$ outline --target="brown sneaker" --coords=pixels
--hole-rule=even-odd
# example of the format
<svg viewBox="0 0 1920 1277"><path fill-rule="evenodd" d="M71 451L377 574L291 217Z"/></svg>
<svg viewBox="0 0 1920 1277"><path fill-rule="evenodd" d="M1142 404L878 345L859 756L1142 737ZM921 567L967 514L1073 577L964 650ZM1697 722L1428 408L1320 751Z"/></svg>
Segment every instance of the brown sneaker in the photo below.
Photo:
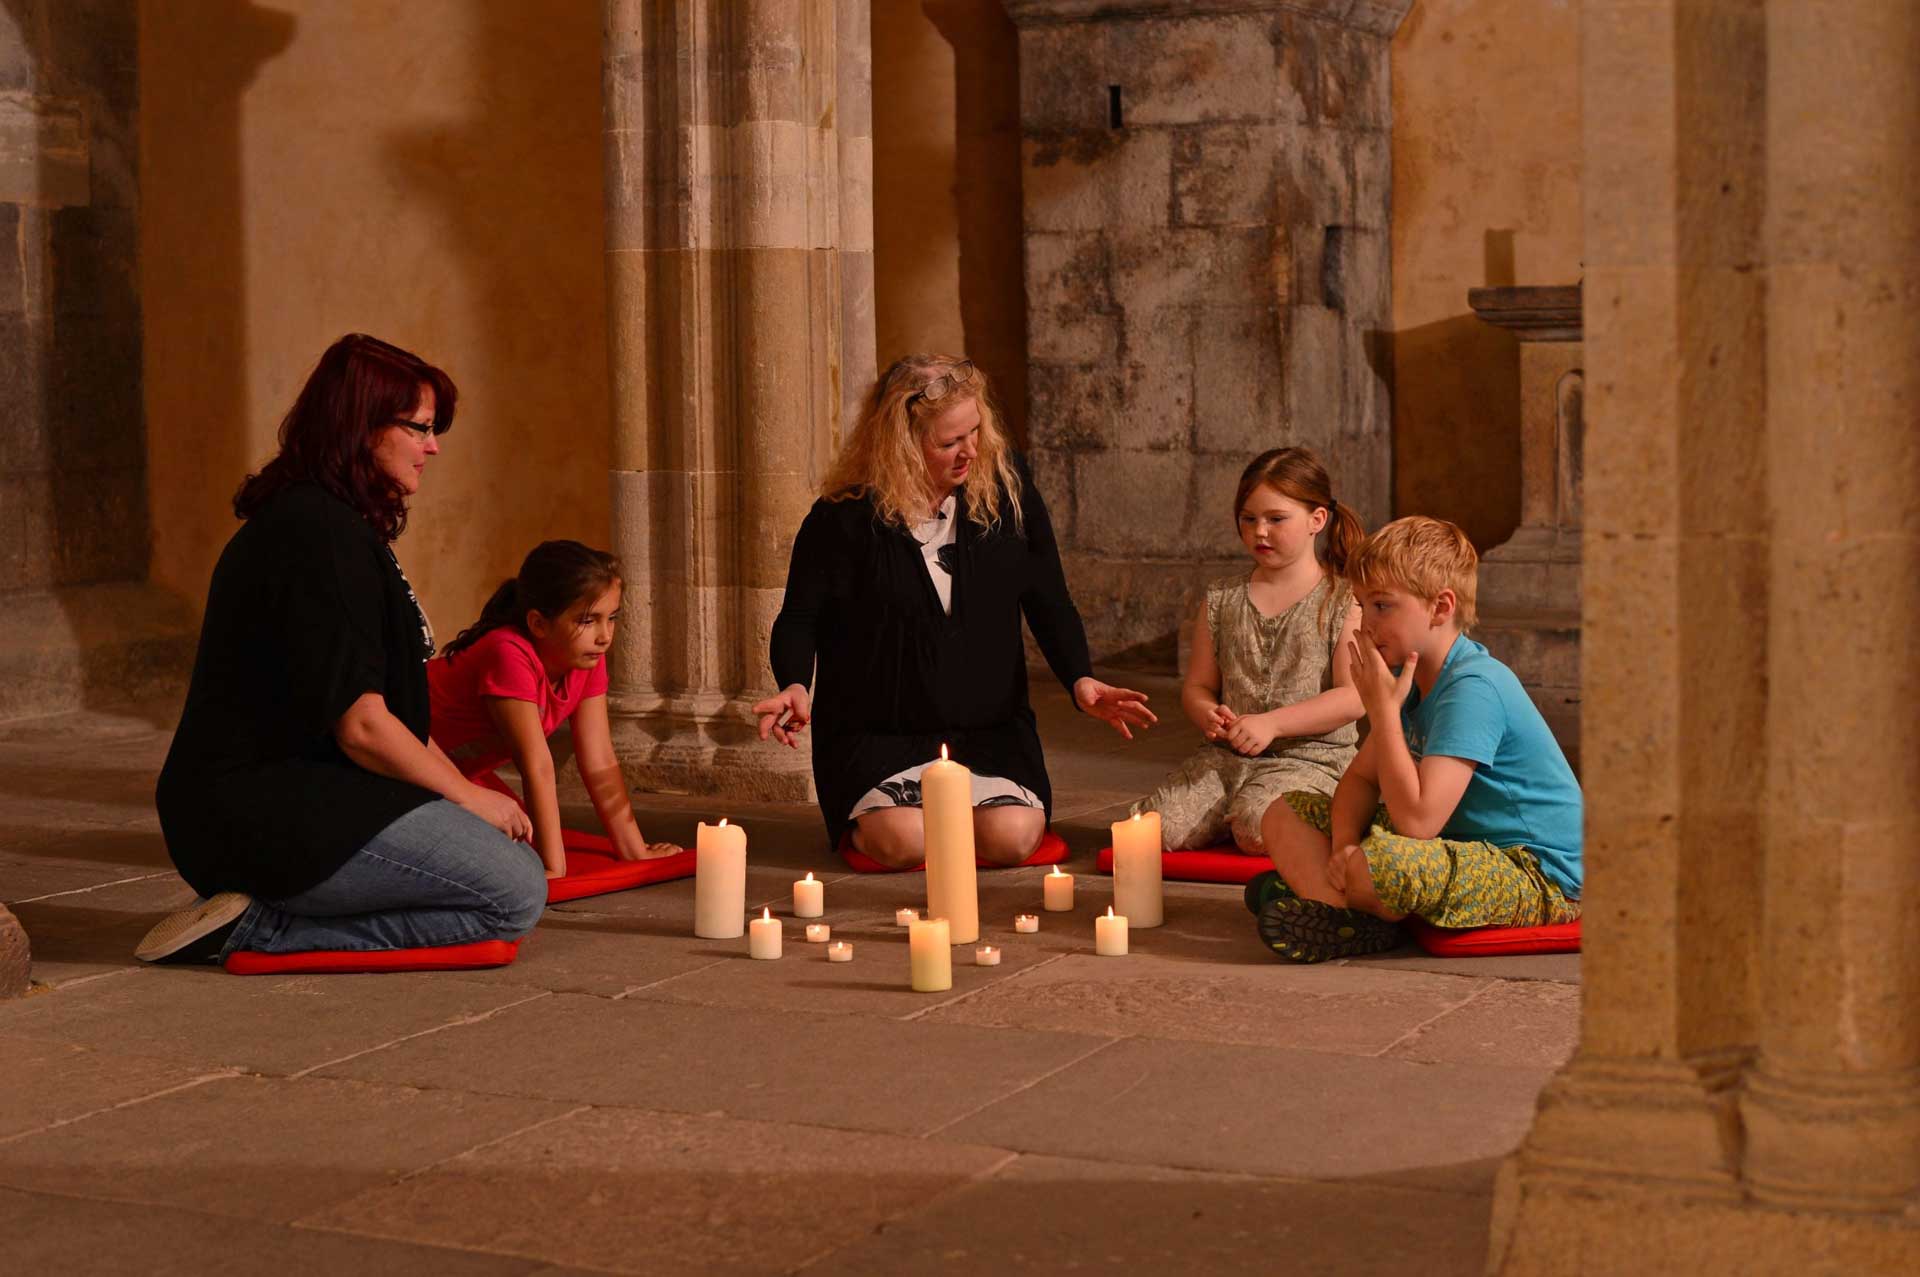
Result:
<svg viewBox="0 0 1920 1277"><path fill-rule="evenodd" d="M156 924L137 945L134 954L139 961L173 963L210 962L217 960L228 936L252 903L250 896L236 892L222 892L189 908L169 915Z"/></svg>

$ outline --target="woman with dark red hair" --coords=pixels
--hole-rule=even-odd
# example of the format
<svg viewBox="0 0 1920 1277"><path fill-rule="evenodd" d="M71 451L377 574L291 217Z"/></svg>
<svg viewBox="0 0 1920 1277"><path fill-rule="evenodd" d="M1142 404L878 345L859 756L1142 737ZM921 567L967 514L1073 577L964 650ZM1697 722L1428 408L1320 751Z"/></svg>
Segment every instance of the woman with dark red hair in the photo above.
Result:
<svg viewBox="0 0 1920 1277"><path fill-rule="evenodd" d="M390 547L406 523L407 506L454 415L457 390L444 372L385 342L355 333L327 349L280 427L280 452L237 491L233 508L243 521L214 568L188 701L156 789L156 804L170 857L203 901L158 923L135 950L143 961L219 961L233 951L383 950L517 938L532 929L545 903L546 882L525 815L513 800L470 783L430 740L427 659L435 652L432 631Z"/></svg>

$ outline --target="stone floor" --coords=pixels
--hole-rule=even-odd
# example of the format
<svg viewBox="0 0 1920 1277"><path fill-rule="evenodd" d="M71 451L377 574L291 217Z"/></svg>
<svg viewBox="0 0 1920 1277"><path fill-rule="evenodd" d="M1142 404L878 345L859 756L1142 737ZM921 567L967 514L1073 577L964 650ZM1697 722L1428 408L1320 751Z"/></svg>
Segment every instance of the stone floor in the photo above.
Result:
<svg viewBox="0 0 1920 1277"><path fill-rule="evenodd" d="M1116 811L1194 744L1170 682L1140 679L1166 722L1131 747L1042 688L1038 703L1080 891L1073 915L1046 914L1039 936L1012 934L1012 915L1038 908L1037 870L982 875L982 920L1006 961L996 969L957 964L950 994L911 994L895 907L919 902L920 876L847 877L807 809L738 806L751 838L750 900L783 910L799 870L824 875L833 935L855 941L856 962L831 966L790 927L784 961L749 962L742 943L692 938L690 881L555 907L510 968L469 974L241 978L208 969L139 969L128 952L153 919L191 896L168 869L150 795L168 741L166 707L0 724L0 893L30 932L37 987L0 1014L0 1272L202 1272L212 1263L299 1273L996 1273L1080 1269L1467 1274L1484 1264L1493 1171L1527 1126L1538 1088L1575 1043L1578 958L1437 961L1410 952L1314 969L1280 965L1258 945L1234 888L1170 885L1165 928L1135 934L1131 957L1094 958L1090 922L1111 896L1091 862ZM681 799L643 803L647 833L683 841L713 804Z"/></svg>

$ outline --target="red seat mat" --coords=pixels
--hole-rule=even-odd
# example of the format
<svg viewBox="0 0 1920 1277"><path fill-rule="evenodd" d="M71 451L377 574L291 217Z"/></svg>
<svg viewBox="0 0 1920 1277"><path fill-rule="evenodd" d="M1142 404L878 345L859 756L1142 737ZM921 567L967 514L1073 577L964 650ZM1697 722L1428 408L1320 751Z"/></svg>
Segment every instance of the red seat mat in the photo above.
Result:
<svg viewBox="0 0 1920 1277"><path fill-rule="evenodd" d="M1165 879L1240 885L1274 867L1268 858L1215 849L1196 850L1169 850L1162 853L1162 874ZM1113 848L1107 847L1098 852L1097 867L1100 872L1111 874L1113 862Z"/></svg>
<svg viewBox="0 0 1920 1277"><path fill-rule="evenodd" d="M548 880L548 904L552 904L692 876L696 872L697 854L691 848L671 856L630 862L620 859L605 835L563 828L563 842L568 870L564 877ZM520 796L491 770L469 776L470 781L520 801Z"/></svg>
<svg viewBox="0 0 1920 1277"><path fill-rule="evenodd" d="M1043 835L1034 853L1018 866L1006 866L994 865L977 858L976 863L979 868L988 869L1052 865L1065 861L1069 851L1063 839L1049 829ZM905 869L896 869L883 865L853 848L850 832L844 835L837 850L851 870L862 873L924 872L924 864Z"/></svg>
<svg viewBox="0 0 1920 1277"><path fill-rule="evenodd" d="M1408 918L1406 925L1416 942L1430 955L1445 957L1490 956L1576 952L1581 951L1581 921L1537 927L1486 927L1462 929L1437 928L1417 918Z"/></svg>
<svg viewBox="0 0 1920 1277"><path fill-rule="evenodd" d="M233 952L224 961L225 971L238 975L291 974L333 974L474 969L503 966L515 961L520 941L489 940L463 944L377 951L334 951L322 950L277 954L248 951Z"/></svg>

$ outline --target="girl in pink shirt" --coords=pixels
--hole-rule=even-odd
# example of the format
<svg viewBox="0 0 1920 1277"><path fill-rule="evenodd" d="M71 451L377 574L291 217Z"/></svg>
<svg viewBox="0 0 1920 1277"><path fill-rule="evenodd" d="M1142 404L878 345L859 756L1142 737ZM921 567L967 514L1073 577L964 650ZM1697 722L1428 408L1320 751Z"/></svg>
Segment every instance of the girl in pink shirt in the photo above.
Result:
<svg viewBox="0 0 1920 1277"><path fill-rule="evenodd" d="M528 553L516 578L504 582L487 601L478 620L427 665L431 699L431 736L468 777L512 761L520 773L536 846L550 878L564 876L566 865L553 759L547 740L562 723L571 720L575 761L606 834L622 859L637 860L678 853L677 845L645 842L632 812L627 787L612 746L605 699L608 683L604 660L618 619L623 587L616 558L574 541L547 541Z"/></svg>

